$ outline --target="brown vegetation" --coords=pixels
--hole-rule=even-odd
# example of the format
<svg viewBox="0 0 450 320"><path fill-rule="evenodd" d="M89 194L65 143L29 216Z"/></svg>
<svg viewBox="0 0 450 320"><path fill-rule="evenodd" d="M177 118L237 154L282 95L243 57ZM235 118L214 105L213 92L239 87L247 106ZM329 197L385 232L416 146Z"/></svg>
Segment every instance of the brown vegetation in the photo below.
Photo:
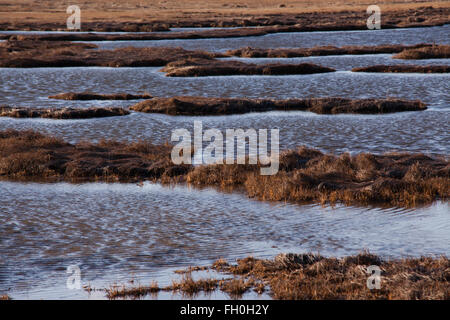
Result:
<svg viewBox="0 0 450 320"><path fill-rule="evenodd" d="M11 298L6 294L2 295L0 295L0 300L11 300Z"/></svg>
<svg viewBox="0 0 450 320"><path fill-rule="evenodd" d="M17 131L9 130L0 132L0 177L9 180L80 181L139 181L146 180L166 182L180 182L185 181L195 186L212 186L243 189L249 196L264 200L278 201L335 203L340 202L346 204L378 204L400 206L413 206L439 199L449 199L450 181L450 165L447 159L420 154L394 153L378 155L364 153L352 156L346 153L336 156L303 147L296 150L285 151L280 155L279 172L271 176L260 175L260 165L214 165L193 167L189 165L174 165L171 160L171 145L154 145L145 142L129 143L110 141L101 141L97 144L85 142L70 144L60 139L47 136L31 131Z"/></svg>
<svg viewBox="0 0 450 320"><path fill-rule="evenodd" d="M425 104L419 101L412 101L396 99L361 99L355 100L344 98L320 98L279 100L261 99L231 98L217 98L195 97L182 96L184 97L159 98L155 98L143 101L130 107L131 110L149 113L162 113L172 115L218 115L239 114L253 112L262 112L278 110L285 111L299 110L312 112L320 114L355 113L373 114L408 111L418 111L427 109Z"/></svg>
<svg viewBox="0 0 450 320"><path fill-rule="evenodd" d="M170 159L171 145L155 145L145 142L128 143L103 140L97 143L82 142L75 144L71 144L60 139L44 135L31 131L22 131L9 130L0 132L0 178L13 180L66 181L117 181L124 182L148 180L155 181L167 181L185 175L191 166L186 165L174 165Z"/></svg>
<svg viewBox="0 0 450 320"><path fill-rule="evenodd" d="M154 2L145 2L137 0L122 2L114 2L103 0L95 0L80 4L82 12L82 30L135 32L140 31L163 31L170 27L237 27L241 26L298 25L305 30L331 30L366 29L367 14L366 9L368 5L366 1L356 0L337 0L330 6L329 1L321 0L306 3L302 0L285 0L281 2L253 0L241 1L233 1L218 0L205 3L193 0ZM52 1L51 10L47 2L35 0L2 0L2 10L0 14L0 30L65 30L67 17L66 10L68 5L66 1L58 0ZM448 22L449 8L448 2L428 0L417 2L400 2L392 0L382 0L377 2L383 13L383 28L441 25Z"/></svg>
<svg viewBox="0 0 450 320"><path fill-rule="evenodd" d="M226 60L188 58L168 63L161 71L166 72L166 76L171 77L191 77L214 76L247 75L280 75L303 74L308 74L334 72L335 69L309 63L293 64L272 64L260 65L241 62L240 61Z"/></svg>
<svg viewBox="0 0 450 320"><path fill-rule="evenodd" d="M45 109L41 108L14 107L6 106L0 106L0 117L27 118L37 118L60 119L81 119L96 118L128 115L130 112L124 108L116 107L107 107L85 108L49 108Z"/></svg>
<svg viewBox="0 0 450 320"><path fill-rule="evenodd" d="M125 93L107 94L99 94L87 92L79 93L71 92L66 93L62 93L55 95L47 97L51 99L70 100L84 100L82 101L89 100L128 100L149 99L153 97L148 94L140 94L138 95Z"/></svg>
<svg viewBox="0 0 450 320"><path fill-rule="evenodd" d="M227 50L226 55L251 58L281 58L302 57L317 56L340 55L345 55L349 54L354 55L370 54L393 53L398 53L404 50L423 48L427 49L433 45L429 44L405 45L396 45L384 44L386 45L368 46L345 46L341 47L329 46L319 46L311 48L283 48L269 49L253 48L249 47L232 50Z"/></svg>
<svg viewBox="0 0 450 320"><path fill-rule="evenodd" d="M399 53L393 56L393 58L402 59L431 59L450 58L450 45L434 45L432 46L419 48L415 48L406 49Z"/></svg>
<svg viewBox="0 0 450 320"><path fill-rule="evenodd" d="M316 254L279 254L273 260L249 257L237 260L237 264L229 264L223 260L206 268L234 277L219 280L214 278L193 280L190 271L179 281L174 281L172 285L160 289L155 281L149 286L125 287L114 286L105 290L108 299L127 298L140 298L148 294L155 295L160 291L170 291L179 292L190 297L194 296L200 292L208 293L219 289L234 298L241 298L243 294L252 289L260 295L269 287L268 294L275 300L376 300L380 299L399 300L450 300L450 260L444 256L437 258L427 257L386 260L368 252L363 252L357 255L340 258L326 257ZM380 268L380 288L369 289L367 285L368 279L372 272L368 271L368 266L376 266Z"/></svg>
<svg viewBox="0 0 450 320"><path fill-rule="evenodd" d="M260 200L285 201L303 203L308 202L356 204L365 204L374 203L397 206L414 206L424 203L430 203L437 199L448 199L450 195L450 165L448 159L436 158L421 154L393 153L378 155L364 153L352 156L346 153L339 156L324 154L317 150L302 147L296 150L285 151L280 156L279 165L280 169L277 174L268 176L260 175L259 166L255 165L218 165L200 166L189 172L187 176L188 183L198 186L215 186L223 188L243 188L249 197L256 198Z"/></svg>
<svg viewBox="0 0 450 320"><path fill-rule="evenodd" d="M352 69L353 72L365 72L386 73L446 73L450 72L450 66L444 65L429 65L425 66L417 65L377 65L373 66L365 67L360 67Z"/></svg>
<svg viewBox="0 0 450 320"><path fill-rule="evenodd" d="M242 281L250 284L265 283L270 287L269 293L274 299L305 300L342 299L390 299L394 300L439 299L450 300L450 261L446 257L436 258L423 257L387 261L365 251L358 255L341 258L326 258L319 255L309 254L280 254L272 260L263 260L250 257L236 261L238 265L232 265L220 270L220 272L230 273L240 277ZM372 265L380 266L381 272L381 288L369 290L367 286L367 280L370 275L367 271L367 267Z"/></svg>
<svg viewBox="0 0 450 320"><path fill-rule="evenodd" d="M129 47L112 50L90 50L97 46L90 44L63 42L56 42L25 40L21 41L17 40L11 40L0 43L0 67L13 67L20 68L43 67L87 67L92 66L115 67L140 67L163 66L172 61L188 58L201 58L205 60L211 59L218 55L201 51L190 51L179 48L166 48L162 47L140 48Z"/></svg>

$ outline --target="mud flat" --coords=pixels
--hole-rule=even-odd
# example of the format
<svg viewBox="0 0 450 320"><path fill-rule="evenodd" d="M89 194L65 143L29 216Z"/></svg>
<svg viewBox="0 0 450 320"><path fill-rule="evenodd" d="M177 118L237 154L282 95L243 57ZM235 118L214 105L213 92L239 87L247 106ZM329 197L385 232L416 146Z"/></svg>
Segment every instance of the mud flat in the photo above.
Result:
<svg viewBox="0 0 450 320"><path fill-rule="evenodd" d="M35 67L74 67L81 66L126 67L163 66L172 61L176 61L190 57L208 60L221 55L200 51L190 51L179 48L137 48L131 47L112 50L90 50L97 47L93 44L75 43L60 41L59 42L26 40L22 41L13 40L0 43L0 67L30 68Z"/></svg>
<svg viewBox="0 0 450 320"><path fill-rule="evenodd" d="M143 101L130 107L131 110L140 112L153 113L160 113L172 115L192 115L196 116L205 115L219 115L240 114L252 112L283 111L291 111L295 110L308 111L321 114L357 113L360 114L376 114L409 111L419 111L427 109L425 104L419 101L414 101L395 99L363 99L355 100L344 98L321 98L299 99L275 100L266 99L226 98L217 98L195 97L181 96L183 97L159 98L155 98Z"/></svg>
<svg viewBox="0 0 450 320"><path fill-rule="evenodd" d="M406 49L399 53L393 56L393 58L400 59L435 59L450 58L450 45L433 45L429 46L420 48L412 48Z"/></svg>
<svg viewBox="0 0 450 320"><path fill-rule="evenodd" d="M386 73L446 73L450 72L450 66L444 65L430 65L426 66L416 65L378 65L374 66L353 68L351 72L363 72Z"/></svg>
<svg viewBox="0 0 450 320"><path fill-rule="evenodd" d="M394 53L399 53L405 50L422 49L422 48L427 49L433 45L431 44L403 45L395 45L385 44L387 45L369 46L345 46L341 47L329 46L321 46L310 48L283 48L269 49L253 48L249 47L232 50L228 50L225 54L232 56L251 58L281 58L302 57L317 56L340 55L354 55L371 54Z"/></svg>
<svg viewBox="0 0 450 320"><path fill-rule="evenodd" d="M174 165L170 159L171 146L167 145L154 145L145 142L125 143L114 141L101 141L97 144L84 142L73 144L68 143L60 139L44 135L31 131L21 131L9 130L0 132L0 178L13 180L46 181L117 181L126 182L163 179L181 175L186 173L189 167L182 165Z"/></svg>
<svg viewBox="0 0 450 320"><path fill-rule="evenodd" d="M153 97L148 94L142 94L138 95L125 93L107 94L99 94L87 92L79 93L71 92L66 93L62 93L55 95L47 97L51 99L68 100L80 100L84 101L89 100L130 100L149 99Z"/></svg>
<svg viewBox="0 0 450 320"><path fill-rule="evenodd" d="M262 65L246 63L238 61L226 60L198 59L193 59L189 58L169 63L160 71L165 72L167 77L192 77L215 76L248 75L282 75L305 74L309 74L335 72L335 69L309 63L293 64L270 64Z"/></svg>
<svg viewBox="0 0 450 320"><path fill-rule="evenodd" d="M174 281L173 285L160 288L156 282L152 282L150 286L122 287L117 286L105 289L106 296L110 299L133 299L149 295L156 295L161 291L180 292L188 297L192 297L201 292L208 292L220 290L226 293L232 298L241 298L246 292L253 291L259 294L266 292L274 299L281 300L376 300L380 299L401 300L446 300L450 299L448 270L450 266L450 260L444 256L437 258L428 257L385 260L376 255L365 252L356 255L339 258L329 257L309 253L303 254L290 253L277 255L274 259L258 259L251 257L240 259L234 264L230 264L224 259L216 260L211 266L203 267L192 267L185 270L185 274L180 281ZM369 290L367 286L367 270L369 266L378 267L382 273L382 284L378 290ZM192 273L201 270L213 270L229 277L224 279L204 278L193 280Z"/></svg>
<svg viewBox="0 0 450 320"><path fill-rule="evenodd" d="M316 1L305 6L302 2L286 0L282 4L270 2L264 3L254 0L249 0L245 4L226 1L217 1L208 4L206 8L193 1L170 1L163 5L155 3L146 3L131 1L121 4L119 8L110 2L100 1L83 5L83 14L82 31L117 31L132 32L165 31L172 27L235 27L258 26L295 26L297 31L354 30L360 30L367 29L366 22L368 16L366 12L367 2L349 1L334 2L332 7L326 1ZM56 1L52 3L55 10L48 11L48 5L30 1L17 3L12 1L4 6L5 10L0 16L0 30L65 30L67 17L66 11L67 3L62 1ZM395 28L418 27L442 25L449 22L450 8L444 3L440 1L428 1L424 3L401 3L394 1L385 1L382 6L383 14L382 28Z"/></svg>
<svg viewBox="0 0 450 320"><path fill-rule="evenodd" d="M60 119L82 119L97 118L119 116L124 116L130 113L128 110L118 107L108 107L86 108L81 109L77 108L50 108L46 109L42 108L13 107L9 106L0 106L0 117L27 118L37 118Z"/></svg>
<svg viewBox="0 0 450 320"><path fill-rule="evenodd" d="M443 157L433 157L422 154L392 153L377 155L364 153L356 155L342 154L338 156L303 147L283 152L280 156L278 173L269 177L260 175L260 165L243 165L231 164L198 166L194 168L190 165L174 165L171 159L172 145L156 145L143 141L132 143L112 141L102 141L96 144L87 142L71 144L57 138L30 131L0 131L0 178L8 180L25 181L118 181L123 182L147 180L165 182L186 182L194 186L212 186L243 191L250 197L261 200L286 201L300 203L317 202L321 203L366 204L375 204L410 207L440 199L445 200L450 197L450 162Z"/></svg>

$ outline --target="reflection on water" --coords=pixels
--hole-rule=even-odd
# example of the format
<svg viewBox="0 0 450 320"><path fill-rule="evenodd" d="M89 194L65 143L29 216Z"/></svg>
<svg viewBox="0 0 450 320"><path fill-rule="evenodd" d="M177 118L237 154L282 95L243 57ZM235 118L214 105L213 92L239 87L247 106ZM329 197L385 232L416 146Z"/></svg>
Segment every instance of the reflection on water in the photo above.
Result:
<svg viewBox="0 0 450 320"><path fill-rule="evenodd" d="M298 206L293 204L260 202L239 194L224 194L210 189L198 190L182 186L168 187L147 183L142 187L132 184L49 184L0 182L0 217L3 222L0 226L1 241L0 292L12 287L12 293L59 286L60 290L52 294L61 297L75 293L63 289L67 275L65 271L68 265L77 264L81 266L84 283L89 282L96 286L106 286L114 281L123 282L131 279L135 274L139 279L163 278L161 284L171 275L168 270L196 264L207 264L220 257L232 260L244 256L271 257L277 253L289 251L301 252L310 251L339 256L354 254L367 247L375 253L390 257L427 254L450 254L450 234L449 203L437 203L431 206L412 210L348 207L324 208L317 205Z"/></svg>

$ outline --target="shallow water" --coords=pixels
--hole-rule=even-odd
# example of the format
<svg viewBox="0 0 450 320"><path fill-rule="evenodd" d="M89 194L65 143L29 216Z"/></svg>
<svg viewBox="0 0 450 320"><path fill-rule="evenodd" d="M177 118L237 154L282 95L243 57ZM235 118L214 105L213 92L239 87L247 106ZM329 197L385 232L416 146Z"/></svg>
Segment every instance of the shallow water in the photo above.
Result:
<svg viewBox="0 0 450 320"><path fill-rule="evenodd" d="M450 212L448 203L436 203L430 206L413 210L349 207L338 206L334 208L315 205L298 206L293 204L263 202L249 199L245 195L221 193L211 189L198 190L180 186L174 188L147 183L142 187L132 184L104 184L94 183L77 185L64 183L50 184L1 182L0 187L2 196L0 200L1 238L0 291L10 288L20 296L27 293L30 298L42 295L38 289L58 287L62 290L52 293L53 297L61 298L75 293L64 288L67 277L66 268L70 265L81 266L83 284L91 283L95 287L106 287L114 282L123 283L134 278L145 281L157 279L161 285L168 284L175 268L207 264L222 256L231 260L244 256L271 257L280 252L318 252L324 255L340 256L357 253L366 248L377 254L389 257L450 254ZM78 291L77 295L87 294Z"/></svg>
<svg viewBox="0 0 450 320"><path fill-rule="evenodd" d="M429 206L413 209L362 207L327 207L255 201L241 194L228 194L209 189L199 190L181 186L173 188L148 183L141 187L133 184L47 184L0 182L0 293L7 293L14 298L103 298L102 292L87 293L82 290L68 290L66 268L74 264L81 266L83 286L106 287L114 283L124 283L133 279L146 285L153 278L162 286L170 283L174 270L193 265L207 265L220 256L229 260L252 255L270 258L279 253L312 251L331 256L356 254L364 249L388 257L450 254L450 210L448 202L437 202ZM273 112L226 116L178 117L156 114L133 113L128 116L85 120L0 119L0 129L33 129L57 135L70 141L108 139L133 140L144 138L157 142L170 140L171 131L176 128L192 129L194 120L202 120L204 128L279 128L281 149L305 145L330 152L383 152L394 150L448 155L450 135L450 76L446 74L383 74L351 73L351 68L383 63L450 64L448 59L416 61L393 60L389 54L380 55L315 57L286 59L239 59L255 63L278 62L312 62L339 69L336 73L308 75L247 77L168 78L156 68L74 68L0 69L0 104L41 107L58 106L88 107L113 105L128 106L138 101L72 101L50 100L47 96L61 92L89 90L100 93L128 92L135 93L146 91L156 96L193 95L217 97L292 98L337 96L355 98L376 98L395 97L421 100L428 104L428 111L380 115L318 115L307 112ZM423 29L280 34L249 38L133 42L138 46L181 45L188 49L222 50L250 45L257 47L278 47L396 43L412 44L422 42L448 43L449 26ZM226 298L220 292L199 299ZM129 44L118 42L101 45L115 47ZM164 293L160 298L184 298ZM268 298L251 294L243 298Z"/></svg>
<svg viewBox="0 0 450 320"><path fill-rule="evenodd" d="M325 46L330 45L336 46L355 45L405 44L430 43L434 42L438 44L450 44L449 36L450 25L440 26L442 27L420 28L391 29L371 30L343 31L307 32L276 33L262 36L250 37L201 39L185 40L131 41L104 41L92 42L98 45L100 49L110 49L129 46L142 47L160 46L181 47L190 50L205 50L215 52L250 46L258 48L281 48Z"/></svg>

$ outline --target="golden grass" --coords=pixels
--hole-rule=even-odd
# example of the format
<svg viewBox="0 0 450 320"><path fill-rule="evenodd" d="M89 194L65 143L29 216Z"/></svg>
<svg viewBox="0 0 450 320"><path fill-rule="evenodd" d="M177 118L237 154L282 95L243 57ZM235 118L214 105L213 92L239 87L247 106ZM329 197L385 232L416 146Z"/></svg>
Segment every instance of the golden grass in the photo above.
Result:
<svg viewBox="0 0 450 320"><path fill-rule="evenodd" d="M200 166L188 173L187 178L188 183L199 186L204 185L214 185L220 187L243 187L248 195L261 200L302 202L316 202L334 204L338 202L346 204L365 204L374 203L409 207L431 202L437 199L448 200L450 193L450 166L448 160L430 157L422 154L386 154L382 155L360 154L353 156L345 153L339 156L324 154L316 150L303 147L296 150L292 150L282 153L280 157L280 170L276 175L268 176L261 176L257 165L220 165Z"/></svg>
<svg viewBox="0 0 450 320"><path fill-rule="evenodd" d="M11 300L11 298L6 294L2 295L0 295L0 300Z"/></svg>
<svg viewBox="0 0 450 320"><path fill-rule="evenodd" d="M408 300L425 299L450 299L450 262L446 257L434 258L428 257L403 259L387 261L367 252L358 255L341 258L327 258L312 254L280 254L273 260L265 260L250 258L238 260L237 264L220 271L242 277L240 282L255 283L255 289L263 283L269 284L270 289L269 293L274 299L303 300L346 299L404 299ZM370 290L366 287L369 275L366 268L371 265L379 266L381 270L381 288Z"/></svg>
<svg viewBox="0 0 450 320"><path fill-rule="evenodd" d="M329 1L321 0L316 1L308 0L285 0L281 1L263 0L234 1L216 0L212 1L178 0L173 0L150 2L145 2L138 0L133 0L122 2L113 2L105 0L79 2L82 12L82 21L88 22L109 21L127 22L132 21L172 20L189 19L195 20L216 17L254 16L281 14L295 14L309 12L334 12L348 10L365 11L368 5L367 1L359 0L337 0L331 6ZM65 11L68 5L66 1L59 0L53 1L23 0L1 0L0 20L10 23L14 23L23 21L40 22L44 21L51 23L65 22L68 16ZM401 10L413 10L423 6L444 7L450 7L449 3L445 1L422 1L418 2L412 1L400 2L393 0L382 0L376 2L384 11Z"/></svg>
<svg viewBox="0 0 450 320"><path fill-rule="evenodd" d="M275 300L375 300L379 299L400 300L450 300L450 261L445 256L395 259L387 260L365 251L357 255L339 258L327 257L312 253L302 254L279 254L273 259L258 259L251 257L237 260L237 264L228 264L223 258L217 261L207 268L233 277L219 280L214 278L193 280L191 272L186 272L180 281L173 281L172 285L160 289L155 281L149 286L126 287L122 286L113 286L105 290L108 299L127 298L137 299L149 294L154 296L161 291L178 292L189 297L193 297L201 292L210 293L219 290L227 294L233 299L239 299L244 294L251 290L259 294L266 292ZM377 266L381 271L380 288L369 289L367 285L370 274L368 266Z"/></svg>

